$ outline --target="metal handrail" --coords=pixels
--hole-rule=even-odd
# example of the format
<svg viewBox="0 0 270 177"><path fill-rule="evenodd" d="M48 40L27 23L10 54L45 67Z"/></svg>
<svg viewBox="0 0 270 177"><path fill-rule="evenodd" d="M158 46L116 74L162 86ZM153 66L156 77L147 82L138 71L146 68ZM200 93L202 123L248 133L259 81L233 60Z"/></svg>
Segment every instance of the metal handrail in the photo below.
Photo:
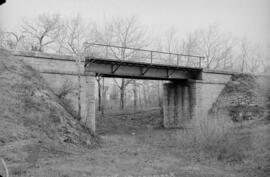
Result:
<svg viewBox="0 0 270 177"><path fill-rule="evenodd" d="M98 46L114 48L126 49L135 51L144 52L149 52L150 54L150 61L151 65L153 61L153 55L154 53L161 54L172 55L177 57L177 65L179 65L179 60L181 56L186 57L196 58L199 59L199 67L201 67L202 61L205 57L197 55L191 55L179 53L166 52L154 50L140 49L138 48L126 47L114 45L104 44L97 43L85 42L84 45L86 49L86 45L94 46Z"/></svg>

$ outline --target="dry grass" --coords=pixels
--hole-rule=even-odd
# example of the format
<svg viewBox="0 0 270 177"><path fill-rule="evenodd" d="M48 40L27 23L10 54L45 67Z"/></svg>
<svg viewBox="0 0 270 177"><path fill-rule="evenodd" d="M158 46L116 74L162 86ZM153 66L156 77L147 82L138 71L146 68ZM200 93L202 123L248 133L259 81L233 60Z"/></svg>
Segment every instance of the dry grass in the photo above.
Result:
<svg viewBox="0 0 270 177"><path fill-rule="evenodd" d="M181 145L185 148L189 148L193 151L199 154L204 154L210 157L220 161L225 161L231 163L236 163L242 162L245 156L243 152L240 148L238 143L234 139L232 133L231 133L233 126L232 122L227 122L228 119L222 117L222 118L216 119L210 118L206 119L206 118L193 122L190 129L186 129L180 136Z"/></svg>
<svg viewBox="0 0 270 177"><path fill-rule="evenodd" d="M129 134L135 131L136 132L142 129L146 129L150 126L155 127L161 127L162 123L162 116L160 113L160 108L151 108L153 109L148 109L133 111L135 110L114 111L106 112L103 116L99 114L97 114L97 133L102 134L124 134Z"/></svg>

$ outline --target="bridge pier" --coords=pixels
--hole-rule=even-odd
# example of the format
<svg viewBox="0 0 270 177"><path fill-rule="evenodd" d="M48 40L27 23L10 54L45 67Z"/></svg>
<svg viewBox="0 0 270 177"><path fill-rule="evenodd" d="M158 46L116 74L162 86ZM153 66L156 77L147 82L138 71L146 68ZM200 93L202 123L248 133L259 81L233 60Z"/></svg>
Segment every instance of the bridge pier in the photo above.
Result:
<svg viewBox="0 0 270 177"><path fill-rule="evenodd" d="M195 85L187 80L183 80L185 81L174 81L167 83L166 82L163 86L164 91L163 92L163 123L164 127L170 128L177 127L185 127L195 115L196 95L196 89Z"/></svg>
<svg viewBox="0 0 270 177"><path fill-rule="evenodd" d="M81 89L81 116L82 120L81 121L89 128L94 132L96 131L96 125L95 106L95 74L93 73L88 72L86 76L83 76L81 79L82 84L83 82Z"/></svg>

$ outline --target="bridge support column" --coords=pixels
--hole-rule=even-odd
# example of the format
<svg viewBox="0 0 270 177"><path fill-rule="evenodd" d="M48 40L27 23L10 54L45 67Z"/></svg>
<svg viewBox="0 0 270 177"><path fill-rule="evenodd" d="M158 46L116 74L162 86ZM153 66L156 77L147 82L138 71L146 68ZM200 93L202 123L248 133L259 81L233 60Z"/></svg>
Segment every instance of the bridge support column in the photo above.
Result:
<svg viewBox="0 0 270 177"><path fill-rule="evenodd" d="M204 108L204 104L206 104L205 102L203 105L203 93L204 95L202 88L203 88L203 84L195 81L191 81L189 85L190 85L190 90L192 94L191 95L191 117L195 122L199 120L200 119L204 118L207 114L208 110L207 108ZM211 94L210 89L208 92ZM202 110L206 109L205 110L205 111ZM214 94L213 92L212 95Z"/></svg>
<svg viewBox="0 0 270 177"><path fill-rule="evenodd" d="M163 86L164 89L163 94L163 123L164 127L185 127L192 117L193 113L191 112L193 111L194 97L193 91L194 91L188 81L177 81L179 82L175 82L165 83Z"/></svg>
<svg viewBox="0 0 270 177"><path fill-rule="evenodd" d="M81 80L82 84L81 82L82 89L81 87L81 116L82 120L81 121L89 128L94 132L96 131L96 126L95 107L95 77L94 73L87 73L87 76L83 76Z"/></svg>

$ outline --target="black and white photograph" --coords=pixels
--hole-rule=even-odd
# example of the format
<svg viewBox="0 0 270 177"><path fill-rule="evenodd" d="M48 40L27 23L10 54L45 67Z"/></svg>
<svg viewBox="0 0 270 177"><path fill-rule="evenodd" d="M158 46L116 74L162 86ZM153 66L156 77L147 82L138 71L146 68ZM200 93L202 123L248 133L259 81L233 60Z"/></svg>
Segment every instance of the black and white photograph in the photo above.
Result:
<svg viewBox="0 0 270 177"><path fill-rule="evenodd" d="M2 0L0 4L0 177L270 177L270 0Z"/></svg>

